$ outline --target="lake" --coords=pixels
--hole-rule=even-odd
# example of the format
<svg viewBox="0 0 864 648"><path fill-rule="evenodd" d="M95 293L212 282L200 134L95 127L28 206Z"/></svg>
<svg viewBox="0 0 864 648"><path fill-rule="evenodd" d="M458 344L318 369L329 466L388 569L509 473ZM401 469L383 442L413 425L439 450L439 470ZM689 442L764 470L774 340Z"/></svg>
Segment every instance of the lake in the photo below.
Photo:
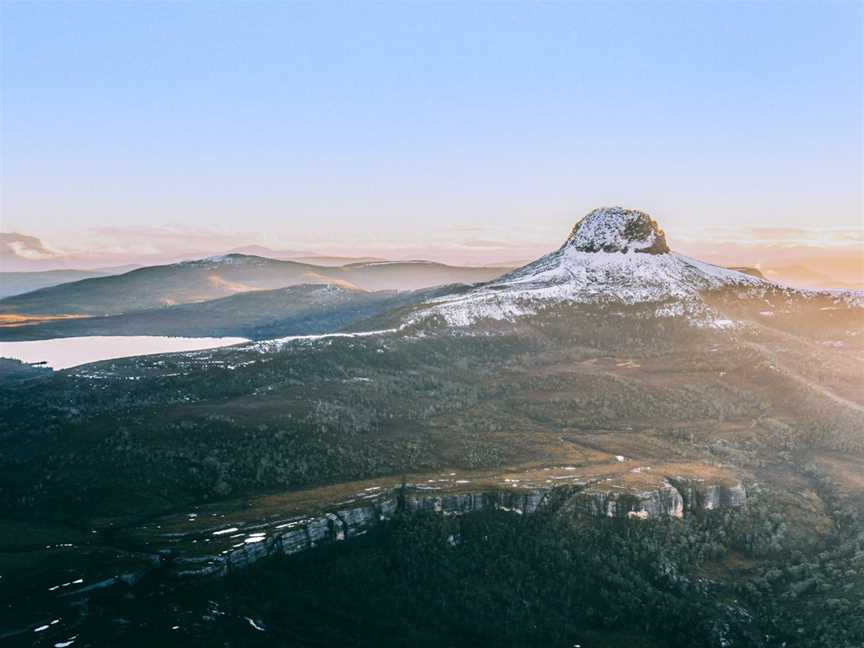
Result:
<svg viewBox="0 0 864 648"><path fill-rule="evenodd" d="M49 367L58 370L98 361L125 357L216 348L247 342L246 338L232 337L191 338L156 336L88 336L32 341L0 342L0 357L17 359L27 363L46 362Z"/></svg>

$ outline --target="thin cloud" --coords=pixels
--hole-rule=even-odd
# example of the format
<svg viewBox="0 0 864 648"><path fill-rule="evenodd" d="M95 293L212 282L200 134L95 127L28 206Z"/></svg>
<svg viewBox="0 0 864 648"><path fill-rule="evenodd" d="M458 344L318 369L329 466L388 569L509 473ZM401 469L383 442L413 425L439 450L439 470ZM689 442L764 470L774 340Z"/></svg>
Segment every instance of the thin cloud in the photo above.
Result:
<svg viewBox="0 0 864 648"><path fill-rule="evenodd" d="M768 228L716 228L707 228L700 232L691 232L674 234L670 237L673 242L710 244L733 243L744 245L775 246L847 246L861 244L864 240L864 229L848 228L806 228L790 227Z"/></svg>
<svg viewBox="0 0 864 648"><path fill-rule="evenodd" d="M795 240L808 236L808 231L801 228L750 228L750 237L757 240Z"/></svg>
<svg viewBox="0 0 864 648"><path fill-rule="evenodd" d="M0 233L0 255L4 256L35 260L49 259L58 256L58 252L50 248L36 237L13 232L7 233Z"/></svg>
<svg viewBox="0 0 864 648"><path fill-rule="evenodd" d="M160 226L116 227L110 226L91 228L83 234L78 244L84 252L102 248L115 254L125 253L136 254L175 254L221 251L238 246L238 240L244 244L257 242L260 237L256 234L235 232L220 232L211 230L170 225Z"/></svg>
<svg viewBox="0 0 864 648"><path fill-rule="evenodd" d="M505 249L522 249L531 245L531 244L512 242L491 240L479 239L469 239L461 242L460 245L464 247L471 248Z"/></svg>

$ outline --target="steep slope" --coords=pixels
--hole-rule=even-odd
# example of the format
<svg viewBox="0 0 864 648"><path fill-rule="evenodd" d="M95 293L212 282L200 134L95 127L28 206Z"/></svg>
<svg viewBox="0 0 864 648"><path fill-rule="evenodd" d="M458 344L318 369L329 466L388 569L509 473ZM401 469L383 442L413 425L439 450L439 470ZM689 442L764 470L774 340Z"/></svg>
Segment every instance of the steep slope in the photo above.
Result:
<svg viewBox="0 0 864 648"><path fill-rule="evenodd" d="M451 325L464 326L483 319L500 320L538 312L541 308L567 303L610 303L627 304L668 301L699 302L702 292L727 288L750 288L769 287L768 283L758 277L698 261L669 251L663 231L646 213L617 207L596 209L579 222L561 248L523 267L465 293L440 298L419 312L419 316L440 315Z"/></svg>

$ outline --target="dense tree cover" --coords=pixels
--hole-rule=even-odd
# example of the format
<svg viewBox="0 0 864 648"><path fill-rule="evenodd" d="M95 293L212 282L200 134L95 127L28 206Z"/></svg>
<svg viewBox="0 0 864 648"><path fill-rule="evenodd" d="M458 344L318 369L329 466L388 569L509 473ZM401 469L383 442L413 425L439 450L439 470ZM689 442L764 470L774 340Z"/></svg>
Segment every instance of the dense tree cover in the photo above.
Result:
<svg viewBox="0 0 864 648"><path fill-rule="evenodd" d="M467 333L429 326L409 328L398 334L291 344L269 352L232 349L111 361L0 389L0 506L24 515L38 506L43 516L55 509L62 515L113 514L133 507L142 514L232 495L443 467L494 468L546 456L545 440L589 431L618 430L660 436L686 455L750 464L764 457L814 446L864 452L860 418L777 370L770 357L755 353L733 334L695 328L682 321L654 318L654 308L598 308L554 309L518 325L493 323ZM707 422L733 421L750 432L727 443ZM648 372L627 369L627 362L650 367ZM808 371L804 358L796 369Z"/></svg>
<svg viewBox="0 0 864 648"><path fill-rule="evenodd" d="M697 648L701 646L852 648L864 642L864 606L860 595L864 586L864 528L848 510L835 531L811 545L809 550L780 529L767 493L757 491L752 508L742 511L720 511L678 520L629 521L564 515L554 499L543 511L527 517L489 511L454 518L431 513L400 516L362 539L292 557L273 558L221 580L178 584L155 576L132 590L106 592L95 600L93 613L81 624L81 637L171 645L392 646L581 646L585 648L632 646ZM127 620L121 628L106 621L119 616Z"/></svg>
<svg viewBox="0 0 864 648"><path fill-rule="evenodd" d="M0 358L0 385L5 384L22 381L30 379L48 377L51 373L51 369L37 365L25 363L17 360L6 358Z"/></svg>

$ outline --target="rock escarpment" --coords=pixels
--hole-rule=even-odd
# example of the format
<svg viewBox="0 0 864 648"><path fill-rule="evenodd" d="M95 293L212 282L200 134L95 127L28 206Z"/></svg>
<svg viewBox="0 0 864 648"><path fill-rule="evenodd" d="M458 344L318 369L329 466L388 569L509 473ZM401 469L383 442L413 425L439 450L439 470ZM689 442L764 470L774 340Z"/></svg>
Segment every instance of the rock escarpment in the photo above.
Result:
<svg viewBox="0 0 864 648"><path fill-rule="evenodd" d="M575 494L568 503L569 508L599 517L648 519L668 516L679 518L683 517L685 507L683 495L672 484L666 483L657 488L643 491L626 491L606 490L590 486Z"/></svg>
<svg viewBox="0 0 864 648"><path fill-rule="evenodd" d="M408 513L428 512L446 515L465 515L485 510L499 510L529 515L547 504L553 491L558 491L559 514L638 519L658 518L668 516L681 518L686 512L741 506L747 501L743 485L723 486L681 481L675 485L667 482L657 488L641 491L617 490L602 482L558 489L548 488L451 493L435 493L407 488L383 490L370 496L362 505L338 509L316 516L296 518L264 524L210 531L210 537L226 537L227 546L216 555L187 557L180 552L169 561L177 576L207 575L223 575L268 556L293 554L327 544L359 537L401 511Z"/></svg>
<svg viewBox="0 0 864 648"><path fill-rule="evenodd" d="M671 479L670 481L683 498L683 509L684 513L696 511L708 511L723 508L737 508L745 505L747 497L745 488L742 484L726 485L708 484L690 479Z"/></svg>

